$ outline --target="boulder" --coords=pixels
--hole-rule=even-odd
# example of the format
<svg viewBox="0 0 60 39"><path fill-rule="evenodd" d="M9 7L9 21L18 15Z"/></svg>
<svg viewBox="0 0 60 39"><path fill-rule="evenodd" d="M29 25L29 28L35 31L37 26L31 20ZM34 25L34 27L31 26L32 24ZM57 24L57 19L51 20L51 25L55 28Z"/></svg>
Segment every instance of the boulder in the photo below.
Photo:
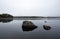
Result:
<svg viewBox="0 0 60 39"><path fill-rule="evenodd" d="M31 21L24 21L22 25L23 32L24 31L31 31L37 28L36 24L35 26Z"/></svg>
<svg viewBox="0 0 60 39"><path fill-rule="evenodd" d="M47 25L43 25L43 28L46 30L50 30L51 28L51 27Z"/></svg>

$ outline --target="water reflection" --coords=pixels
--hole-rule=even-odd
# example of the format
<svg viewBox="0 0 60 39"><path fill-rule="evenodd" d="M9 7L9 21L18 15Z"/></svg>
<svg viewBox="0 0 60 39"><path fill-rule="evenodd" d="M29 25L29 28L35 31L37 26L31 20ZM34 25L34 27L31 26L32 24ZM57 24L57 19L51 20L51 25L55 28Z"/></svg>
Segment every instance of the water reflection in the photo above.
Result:
<svg viewBox="0 0 60 39"><path fill-rule="evenodd" d="M0 14L0 22L4 23L11 22L13 20L13 16L9 14Z"/></svg>
<svg viewBox="0 0 60 39"><path fill-rule="evenodd" d="M18 21L18 19L13 21L14 22L11 22L12 20L10 22L12 23L5 23L7 24L1 23L0 24L0 39L2 38L3 39L3 38L6 39L6 38L11 39L9 38L14 39L14 38L17 39L58 39L59 38L60 39L60 33L59 35L60 31L60 20L30 20L28 21L20 20L20 17ZM23 21L23 25L22 23ZM43 26L42 27L42 25L43 25ZM30 33L30 31L31 31L31 32ZM57 34L56 35L56 33L57 33Z"/></svg>
<svg viewBox="0 0 60 39"><path fill-rule="evenodd" d="M32 31L38 27L35 25L30 21L23 21L22 27L23 31Z"/></svg>
<svg viewBox="0 0 60 39"><path fill-rule="evenodd" d="M0 19L0 22L5 23L7 23L13 21L13 18L8 19L10 18L6 18L4 19Z"/></svg>

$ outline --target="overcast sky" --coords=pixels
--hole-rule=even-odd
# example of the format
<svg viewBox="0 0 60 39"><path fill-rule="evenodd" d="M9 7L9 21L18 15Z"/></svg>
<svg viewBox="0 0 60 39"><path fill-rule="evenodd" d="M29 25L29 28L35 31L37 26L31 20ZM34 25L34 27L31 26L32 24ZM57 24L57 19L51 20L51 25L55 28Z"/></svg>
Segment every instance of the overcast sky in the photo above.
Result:
<svg viewBox="0 0 60 39"><path fill-rule="evenodd" d="M0 14L5 13L6 13L16 16L60 16L60 0L0 0Z"/></svg>

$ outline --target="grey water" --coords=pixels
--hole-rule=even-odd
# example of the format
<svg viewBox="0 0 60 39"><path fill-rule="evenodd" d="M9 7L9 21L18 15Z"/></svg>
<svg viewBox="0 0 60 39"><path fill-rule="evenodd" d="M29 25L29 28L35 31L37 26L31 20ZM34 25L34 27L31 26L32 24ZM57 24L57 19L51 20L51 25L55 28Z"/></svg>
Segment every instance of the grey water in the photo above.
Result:
<svg viewBox="0 0 60 39"><path fill-rule="evenodd" d="M1 21L0 19L0 39L60 39L60 18L30 18L26 19L28 18L23 19L19 18L14 18L13 20L9 21L3 21L5 20ZM35 26L36 24L37 28L31 31L24 31L22 28L23 21L31 21ZM47 25L51 27L51 29L49 30L44 29L43 26L43 25ZM46 21L48 22L45 22Z"/></svg>

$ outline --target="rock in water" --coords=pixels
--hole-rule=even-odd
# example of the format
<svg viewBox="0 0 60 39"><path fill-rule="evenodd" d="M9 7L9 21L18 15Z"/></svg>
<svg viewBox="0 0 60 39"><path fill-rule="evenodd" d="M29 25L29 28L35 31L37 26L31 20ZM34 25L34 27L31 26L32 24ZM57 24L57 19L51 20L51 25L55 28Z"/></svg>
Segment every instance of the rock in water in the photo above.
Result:
<svg viewBox="0 0 60 39"><path fill-rule="evenodd" d="M24 31L31 31L37 28L36 24L35 26L31 21L24 21L22 25L23 32Z"/></svg>
<svg viewBox="0 0 60 39"><path fill-rule="evenodd" d="M51 27L47 25L43 25L43 28L46 30L50 30L51 28Z"/></svg>

